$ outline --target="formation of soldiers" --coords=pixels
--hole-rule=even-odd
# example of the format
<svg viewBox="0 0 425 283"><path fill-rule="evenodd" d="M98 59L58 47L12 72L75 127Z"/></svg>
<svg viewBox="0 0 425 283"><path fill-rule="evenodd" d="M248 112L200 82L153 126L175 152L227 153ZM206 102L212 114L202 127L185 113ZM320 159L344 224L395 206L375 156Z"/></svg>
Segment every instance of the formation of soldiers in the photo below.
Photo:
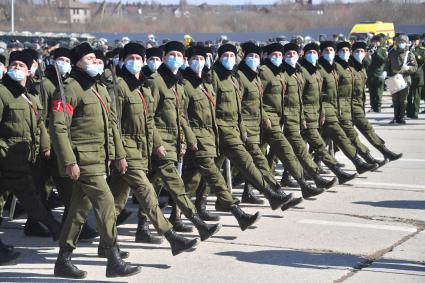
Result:
<svg viewBox="0 0 425 283"><path fill-rule="evenodd" d="M52 50L46 68L32 48L10 52L8 63L2 58L0 93L0 213L10 195L15 195L29 216L24 230L27 235L50 236L59 242L59 252L54 269L55 277L85 278L87 274L72 263L71 257L79 239L92 239L100 235L98 256L107 258L106 277L128 276L139 273L140 268L124 261L130 254L119 248L116 227L124 222L131 213L124 209L131 190L139 208L135 242L155 244L168 240L173 255L195 250L198 244L220 231L221 225L206 223L220 218L206 210L206 199L211 190L216 197L215 211L232 213L242 232L260 219L260 213L248 214L239 206L240 202L258 204L264 203L252 189L258 190L267 200L272 210L286 210L322 193L337 184L345 184L364 172L372 171L403 156L389 150L367 119L365 111L367 73L364 61L369 50L365 42L323 41L319 44L312 42L301 47L295 43L282 44L274 42L262 47L250 42L241 43L241 52L232 43L224 43L215 51L209 46L192 43L187 46L179 41L170 41L160 47L147 48L137 42L130 42L105 54L85 42L70 49L62 47ZM417 72L419 65L412 54L404 66L402 56L407 50L403 34L396 39L397 45L390 53L387 74L399 73L406 77ZM357 172L352 174L345 171L332 152L340 149L353 164ZM0 263L16 259L18 253L0 241ZM394 101L397 122L401 122L404 98L409 92L404 90ZM171 215L165 218L159 198L165 191L170 197ZM245 183L241 201L231 193L229 179L235 184ZM368 146L361 142L358 131L382 154L381 158L373 157ZM51 209L60 205L65 207L62 221L54 219ZM97 222L97 231L88 225L87 218L92 208ZM285 187L300 187L302 199L284 191ZM275 168L280 161L284 168L281 181L276 179ZM195 226L200 239L186 238L183 233L192 231ZM227 158L233 169L220 172ZM160 236L150 234L149 220ZM326 179L323 174L329 174L322 163L336 176ZM378 46L372 55L372 64L380 52ZM52 187L56 188L58 199L52 198ZM194 226L182 222L182 213Z"/></svg>

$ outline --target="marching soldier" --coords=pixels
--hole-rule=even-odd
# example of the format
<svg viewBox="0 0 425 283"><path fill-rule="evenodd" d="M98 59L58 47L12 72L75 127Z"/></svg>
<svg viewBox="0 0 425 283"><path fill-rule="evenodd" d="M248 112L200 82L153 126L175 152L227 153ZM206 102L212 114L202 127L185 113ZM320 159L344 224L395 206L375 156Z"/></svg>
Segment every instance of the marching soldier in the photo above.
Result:
<svg viewBox="0 0 425 283"><path fill-rule="evenodd" d="M106 277L128 276L140 273L140 267L132 266L124 262L122 258L128 257L128 253L120 251L117 244L116 218L113 197L105 178L108 170L108 164L112 161L122 175L127 169L126 154L116 135L116 122L111 109L111 102L105 86L98 83L99 70L94 51L88 43L83 43L71 49L71 60L74 66L64 86L64 93L60 90L55 92L51 111L50 130L53 147L57 156L59 170L63 176L67 176L73 181L72 186L68 189L73 191L69 211L61 232L59 253L55 266L54 273L56 277L79 278L85 278L87 273L77 268L71 261L71 256L83 225L86 221L91 206L93 206L100 235L99 256L107 256Z"/></svg>
<svg viewBox="0 0 425 283"><path fill-rule="evenodd" d="M411 75L415 74L418 68L418 65L414 54L408 50L407 44L409 40L407 35L402 34L397 37L395 41L395 47L389 52L388 59L386 66L386 70L389 76L393 76L397 74L397 73L401 74L408 85L406 88L392 94L392 98L394 109L394 119L390 123L406 124L405 118L406 106L406 101L412 81L411 79Z"/></svg>
<svg viewBox="0 0 425 283"><path fill-rule="evenodd" d="M146 65L142 67L142 72L145 77L150 78L152 74L156 73L159 67L162 63L162 59L163 55L162 49L157 47L151 47L146 50Z"/></svg>
<svg viewBox="0 0 425 283"><path fill-rule="evenodd" d="M424 75L425 50L425 47L420 44L420 36L416 34L411 36L412 46L410 51L414 54L417 62L417 71L411 76L412 82L407 99L407 104L406 113L407 117L413 119L417 119L419 113L421 96L425 80Z"/></svg>

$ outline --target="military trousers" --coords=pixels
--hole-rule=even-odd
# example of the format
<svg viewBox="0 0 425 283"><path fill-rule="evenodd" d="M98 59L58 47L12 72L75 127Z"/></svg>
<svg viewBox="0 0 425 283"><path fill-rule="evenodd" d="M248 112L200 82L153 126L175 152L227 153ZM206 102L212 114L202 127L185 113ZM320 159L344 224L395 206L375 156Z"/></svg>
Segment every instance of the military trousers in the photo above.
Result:
<svg viewBox="0 0 425 283"><path fill-rule="evenodd" d="M352 143L338 121L327 122L327 120L323 126L323 135L325 140L330 140L335 143L338 148L353 162L356 157L358 150Z"/></svg>
<svg viewBox="0 0 425 283"><path fill-rule="evenodd" d="M153 175L152 180L156 180L159 177L168 189L171 197L183 214L188 218L190 218L197 213L196 209L186 192L186 189L183 181L181 177L178 173L175 163L171 160L154 156L153 161Z"/></svg>
<svg viewBox="0 0 425 283"><path fill-rule="evenodd" d="M417 118L420 110L420 102L422 93L423 85L412 85L409 90L409 93L407 97L407 107L406 112L408 117L413 118Z"/></svg>
<svg viewBox="0 0 425 283"><path fill-rule="evenodd" d="M308 144L310 147L310 152L313 152L314 156L318 158L320 160L327 166L333 166L337 164L337 160L330 154L326 146L326 144L322 137L317 128L308 128L302 131L302 136Z"/></svg>
<svg viewBox="0 0 425 283"><path fill-rule="evenodd" d="M400 91L393 94L392 95L392 99L394 110L394 119L397 121L401 121L399 120L404 119L406 110L407 96L409 92L409 87L404 88L406 89L400 90Z"/></svg>
<svg viewBox="0 0 425 283"><path fill-rule="evenodd" d="M217 202L220 204L219 207L223 208L227 211L239 204L239 200L233 196L228 187L224 178L212 157L196 157L189 159L185 159L185 163L182 178L186 187L188 195L191 196L197 195L197 197L205 197L208 195L202 190L212 190L217 197ZM207 186L201 183L203 179Z"/></svg>
<svg viewBox="0 0 425 283"><path fill-rule="evenodd" d="M118 215L124 208L127 201L130 189L131 188L139 203L139 212L140 210L145 213L139 216L143 218L145 214L150 220L159 234L163 234L171 229L172 227L171 223L166 219L159 206L158 199L154 188L147 177L144 171L140 169L133 169L129 168L125 174L120 174L115 168L112 173L110 185L111 190L114 197L116 213Z"/></svg>
<svg viewBox="0 0 425 283"><path fill-rule="evenodd" d="M269 157L269 162L274 159L274 156L277 156L282 163L283 167L297 180L303 178L303 170L301 165L291 145L283 133L280 124L272 124L272 128L263 130L264 135L263 138L264 142L268 144L270 148Z"/></svg>
<svg viewBox="0 0 425 283"><path fill-rule="evenodd" d="M255 166L259 169L268 185L272 187L273 188L277 188L278 184L278 181L276 180L271 168L270 169L269 163L266 157L261 149L259 144L246 144L246 148L248 152L249 152L253 159Z"/></svg>
<svg viewBox="0 0 425 283"><path fill-rule="evenodd" d="M353 122L355 126L362 134L368 141L372 145L379 150L383 149L382 148L385 144L384 140L378 136L373 127L370 123L366 116L359 111L359 113L353 115Z"/></svg>
<svg viewBox="0 0 425 283"><path fill-rule="evenodd" d="M100 235L102 241L106 247L111 247L115 245L117 241L116 216L114 200L112 193L107 183L104 175L93 176L81 175L79 179L72 183L72 187L66 189L73 190L72 195L71 202L65 222L63 225L59 240L60 247L65 247L76 248L76 244L80 235L82 228L86 221L91 208L93 206L97 224L97 229Z"/></svg>
<svg viewBox="0 0 425 283"><path fill-rule="evenodd" d="M369 77L368 80L368 84L370 95L370 100L371 108L372 108L374 112L381 112L382 98L385 86L385 81L380 79L379 77Z"/></svg>
<svg viewBox="0 0 425 283"><path fill-rule="evenodd" d="M342 128L351 142L357 149L359 154L362 156L369 154L370 151L367 146L363 144L360 140L359 136L351 120L340 120L340 124Z"/></svg>

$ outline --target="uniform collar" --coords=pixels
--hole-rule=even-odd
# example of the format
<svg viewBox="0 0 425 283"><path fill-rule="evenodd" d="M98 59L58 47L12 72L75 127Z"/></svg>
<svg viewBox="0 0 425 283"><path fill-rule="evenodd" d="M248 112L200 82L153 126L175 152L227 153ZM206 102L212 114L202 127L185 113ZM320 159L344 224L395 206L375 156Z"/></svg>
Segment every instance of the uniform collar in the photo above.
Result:
<svg viewBox="0 0 425 283"><path fill-rule="evenodd" d="M168 88L170 88L178 83L181 83L182 79L180 71L177 72L177 74L174 74L163 62L158 69L157 71L161 77L162 77L166 84Z"/></svg>
<svg viewBox="0 0 425 283"><path fill-rule="evenodd" d="M45 77L50 80L55 87L58 87L59 85L57 76L55 68L53 65L48 65L45 70Z"/></svg>
<svg viewBox="0 0 425 283"><path fill-rule="evenodd" d="M213 67L214 70L217 74L220 79L223 80L227 79L229 76L233 75L233 70L228 70L225 68L224 67L218 59L214 64Z"/></svg>
<svg viewBox="0 0 425 283"><path fill-rule="evenodd" d="M35 96L39 95L39 93L35 86L35 83L33 78L28 77L26 83L26 88L28 92L29 93Z"/></svg>
<svg viewBox="0 0 425 283"><path fill-rule="evenodd" d="M351 66L358 72L362 70L364 67L362 63L360 63L352 57L351 57L349 61Z"/></svg>
<svg viewBox="0 0 425 283"><path fill-rule="evenodd" d="M266 58L264 61L264 65L265 65L272 71L275 76L277 76L282 71L281 66L278 67L271 62L269 58Z"/></svg>
<svg viewBox="0 0 425 283"><path fill-rule="evenodd" d="M247 78L251 83L258 75L258 73L254 71L250 68L248 66L244 60L243 60L239 63L238 67L238 71L239 69Z"/></svg>
<svg viewBox="0 0 425 283"><path fill-rule="evenodd" d="M203 78L198 76L190 67L187 67L183 72L183 77L191 83L194 88L196 88L204 82Z"/></svg>
<svg viewBox="0 0 425 283"><path fill-rule="evenodd" d="M339 64L345 69L349 68L349 63L350 59L348 62L343 60L337 55L335 57L335 62Z"/></svg>
<svg viewBox="0 0 425 283"><path fill-rule="evenodd" d="M23 94L24 93L26 93L27 89L24 87L18 82L10 78L7 73L3 76L2 82L5 87L16 97L17 97Z"/></svg>
<svg viewBox="0 0 425 283"><path fill-rule="evenodd" d="M300 61L300 65L303 66L312 76L318 69L318 62L316 62L316 65L314 65L309 62L304 58L303 57Z"/></svg>
<svg viewBox="0 0 425 283"><path fill-rule="evenodd" d="M320 57L318 62L319 62L320 65L324 68L326 72L331 73L333 71L335 67L334 63L330 64L327 60L322 57Z"/></svg>
<svg viewBox="0 0 425 283"><path fill-rule="evenodd" d="M87 73L79 68L75 67L71 69L70 77L74 78L81 86L83 89L85 91L92 87L97 81L98 80L98 76L94 77L90 77Z"/></svg>
<svg viewBox="0 0 425 283"><path fill-rule="evenodd" d="M291 76L297 72L297 64L295 68L285 62L282 62L282 67L283 71L284 71L290 76Z"/></svg>
<svg viewBox="0 0 425 283"><path fill-rule="evenodd" d="M130 90L130 91L134 91L135 89L140 88L140 86L144 85L148 83L144 75L140 71L139 79L136 78L133 74L129 72L125 66L123 66L121 70L121 76L127 84Z"/></svg>

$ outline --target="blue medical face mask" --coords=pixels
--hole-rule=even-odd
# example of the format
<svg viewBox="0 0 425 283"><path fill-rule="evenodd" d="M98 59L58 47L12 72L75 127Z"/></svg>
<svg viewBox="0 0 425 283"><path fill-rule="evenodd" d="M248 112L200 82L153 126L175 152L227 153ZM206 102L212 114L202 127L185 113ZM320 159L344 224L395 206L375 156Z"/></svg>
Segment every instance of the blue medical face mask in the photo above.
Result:
<svg viewBox="0 0 425 283"><path fill-rule="evenodd" d="M363 51L362 53L358 52L354 52L353 55L354 59L360 63L362 63L363 60L365 56L365 54Z"/></svg>
<svg viewBox="0 0 425 283"><path fill-rule="evenodd" d="M270 60L272 63L273 64L277 67L281 67L279 66L282 64L283 58L281 57L274 56L270 58Z"/></svg>
<svg viewBox="0 0 425 283"><path fill-rule="evenodd" d="M205 61L193 60L192 59L190 66L191 69L197 74L201 73L205 65Z"/></svg>
<svg viewBox="0 0 425 283"><path fill-rule="evenodd" d="M149 68L152 72L156 72L159 67L162 63L161 61L153 60L149 60L148 59L147 64Z"/></svg>
<svg viewBox="0 0 425 283"><path fill-rule="evenodd" d="M30 70L31 75L32 77L35 76L36 72L38 68L34 66L32 66Z"/></svg>
<svg viewBox="0 0 425 283"><path fill-rule="evenodd" d="M143 65L143 64L141 60L127 60L125 63L126 68L130 73L134 75L140 72Z"/></svg>
<svg viewBox="0 0 425 283"><path fill-rule="evenodd" d="M70 63L66 62L62 60L57 60L59 61L55 61L56 66L57 65L59 72L62 76L64 76L69 73L70 73L71 69L72 69Z"/></svg>
<svg viewBox="0 0 425 283"><path fill-rule="evenodd" d="M310 63L313 65L316 65L318 59L318 55L314 53L308 53L305 55L305 59Z"/></svg>
<svg viewBox="0 0 425 283"><path fill-rule="evenodd" d="M344 61L348 61L350 54L349 52L345 53L346 52L339 52L338 54L339 58L343 60Z"/></svg>
<svg viewBox="0 0 425 283"><path fill-rule="evenodd" d="M4 70L2 69L0 69L0 78L3 77L4 73Z"/></svg>
<svg viewBox="0 0 425 283"><path fill-rule="evenodd" d="M205 65L209 70L211 67L211 58L208 56L207 56L205 61Z"/></svg>
<svg viewBox="0 0 425 283"><path fill-rule="evenodd" d="M235 57L223 57L220 61L224 68L228 70L233 70L234 66L236 62Z"/></svg>
<svg viewBox="0 0 425 283"><path fill-rule="evenodd" d="M90 77L94 77L98 75L99 73L99 69L97 64L89 64L85 66L84 70Z"/></svg>
<svg viewBox="0 0 425 283"><path fill-rule="evenodd" d="M173 72L177 71L183 64L183 59L181 58L177 58L174 56L168 56L166 59L165 63L168 68Z"/></svg>
<svg viewBox="0 0 425 283"><path fill-rule="evenodd" d="M184 62L180 68L180 69L184 70L189 67L189 64L186 62Z"/></svg>
<svg viewBox="0 0 425 283"><path fill-rule="evenodd" d="M406 47L406 43L402 42L398 44L398 48L402 50L404 50Z"/></svg>
<svg viewBox="0 0 425 283"><path fill-rule="evenodd" d="M324 55L323 53L323 58L330 63L332 63L334 61L335 55L334 53L325 53Z"/></svg>
<svg viewBox="0 0 425 283"><path fill-rule="evenodd" d="M298 57L285 57L285 62L294 68L295 68L296 64L298 60Z"/></svg>
<svg viewBox="0 0 425 283"><path fill-rule="evenodd" d="M260 64L260 59L258 58L250 57L246 57L245 59L245 63L246 63L248 67L254 71L256 71L258 67Z"/></svg>
<svg viewBox="0 0 425 283"><path fill-rule="evenodd" d="M97 64L98 70L98 75L102 75L104 71L104 65L102 64Z"/></svg>
<svg viewBox="0 0 425 283"><path fill-rule="evenodd" d="M9 69L11 70L7 71L8 76L12 79L19 82L25 79L25 74L22 70L14 69Z"/></svg>

